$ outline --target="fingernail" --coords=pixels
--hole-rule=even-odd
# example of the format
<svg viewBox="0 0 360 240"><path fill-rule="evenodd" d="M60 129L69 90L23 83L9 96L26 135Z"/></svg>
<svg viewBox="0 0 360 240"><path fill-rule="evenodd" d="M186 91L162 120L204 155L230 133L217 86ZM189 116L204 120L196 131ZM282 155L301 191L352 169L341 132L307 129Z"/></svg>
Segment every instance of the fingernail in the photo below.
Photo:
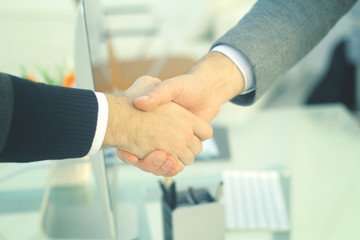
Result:
<svg viewBox="0 0 360 240"><path fill-rule="evenodd" d="M154 160L153 161L154 164L158 166L159 165L163 162L163 158L159 156L156 156Z"/></svg>
<svg viewBox="0 0 360 240"><path fill-rule="evenodd" d="M174 169L172 170L168 173L168 175L173 176L175 176L177 173L178 172Z"/></svg>
<svg viewBox="0 0 360 240"><path fill-rule="evenodd" d="M173 163L170 161L166 161L165 164L163 164L161 168L164 170L167 170L173 167Z"/></svg>
<svg viewBox="0 0 360 240"><path fill-rule="evenodd" d="M139 97L135 100L137 101L138 100L146 100L150 99L150 97L146 95L144 96Z"/></svg>

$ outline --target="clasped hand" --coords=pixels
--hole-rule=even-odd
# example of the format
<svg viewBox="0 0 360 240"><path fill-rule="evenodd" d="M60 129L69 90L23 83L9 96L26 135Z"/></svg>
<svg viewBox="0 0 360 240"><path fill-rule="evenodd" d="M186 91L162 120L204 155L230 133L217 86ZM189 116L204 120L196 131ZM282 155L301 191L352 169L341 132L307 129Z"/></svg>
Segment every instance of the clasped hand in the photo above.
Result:
<svg viewBox="0 0 360 240"><path fill-rule="evenodd" d="M237 67L229 58L222 54L217 52L211 52L195 65L189 73L159 82L155 83L146 89L142 89L144 94L139 94L141 90L129 89L127 94L131 95L130 99L134 100L133 105L138 109L150 112L170 103L173 105L176 104L183 107L201 119L199 119L187 112L182 115L170 115L177 116L174 121L178 122L176 132L179 133L185 131L180 129L190 123L194 131L192 132L188 130L188 136L184 138L188 140L187 147L196 156L200 151L200 144L195 137L187 138L193 134L197 136L199 140L205 140L212 136L212 130L206 122L210 122L219 112L221 105L228 101L240 93L244 88L244 79L241 73ZM180 155L174 160L172 152L162 151L165 148L158 148L158 150L150 153L146 157L130 153L125 150L118 150L118 154L119 158L136 166L145 171L151 172L157 175L174 176L182 170L183 166L179 160L184 164L188 164L194 160L184 162ZM153 81L152 77L146 77L147 81ZM191 118L195 122L188 122ZM132 88L139 86L137 83ZM175 138L169 141L175 142ZM174 148L180 149L180 145ZM131 92L137 93L132 96ZM135 95L141 96L137 99ZM173 168L172 165L179 166Z"/></svg>
<svg viewBox="0 0 360 240"><path fill-rule="evenodd" d="M117 146L118 148L132 154L136 155L139 159L143 159L147 156L147 161L142 160L134 162L130 162L144 170L149 171L157 175L172 176L183 170L184 166L190 164L194 161L194 157L202 152L202 145L201 141L208 139L212 136L212 129L207 122L199 118L181 106L172 102L163 104L150 111L144 111L136 109L132 103L136 98L145 94L162 82L158 79L144 76L140 78L120 97L108 95L107 97L109 104L109 122L105 138L106 140L105 145Z"/></svg>

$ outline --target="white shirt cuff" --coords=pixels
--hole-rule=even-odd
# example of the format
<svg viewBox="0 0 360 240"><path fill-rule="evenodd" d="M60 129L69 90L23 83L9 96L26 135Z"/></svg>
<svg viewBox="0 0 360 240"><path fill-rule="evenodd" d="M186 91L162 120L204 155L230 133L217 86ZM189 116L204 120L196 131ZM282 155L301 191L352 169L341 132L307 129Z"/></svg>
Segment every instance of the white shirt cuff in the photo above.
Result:
<svg viewBox="0 0 360 240"><path fill-rule="evenodd" d="M93 155L99 151L102 145L105 135L107 126L108 118L108 103L106 98L104 94L103 93L95 92L98 104L98 109L97 124L94 137L93 142L88 154L86 155Z"/></svg>
<svg viewBox="0 0 360 240"><path fill-rule="evenodd" d="M234 63L238 68L242 74L244 78L244 90L239 94L245 94L254 91L256 88L256 84L252 66L248 60L245 55L238 50L234 48L227 45L218 45L211 49L211 51L216 51L221 53L225 55L231 60L234 62Z"/></svg>

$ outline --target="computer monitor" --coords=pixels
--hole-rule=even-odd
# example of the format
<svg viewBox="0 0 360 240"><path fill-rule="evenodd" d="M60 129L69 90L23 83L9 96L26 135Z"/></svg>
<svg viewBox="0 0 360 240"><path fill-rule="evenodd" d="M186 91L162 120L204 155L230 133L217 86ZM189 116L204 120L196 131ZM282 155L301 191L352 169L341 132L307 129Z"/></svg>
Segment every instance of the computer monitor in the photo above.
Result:
<svg viewBox="0 0 360 240"><path fill-rule="evenodd" d="M63 161L54 161L49 181L46 188L42 205L41 216L41 227L45 235L50 239L119 239L115 225L114 208L112 204L103 151L101 150L96 155L80 159L70 159ZM95 84L91 54L95 52L90 50L90 41L95 41L93 30L98 29L88 25L96 24L96 11L100 12L97 0L86 0L81 2L79 7L76 25L75 42L75 70L77 78L76 88L95 90ZM90 19L87 15L95 19ZM91 44L95 45L96 41Z"/></svg>

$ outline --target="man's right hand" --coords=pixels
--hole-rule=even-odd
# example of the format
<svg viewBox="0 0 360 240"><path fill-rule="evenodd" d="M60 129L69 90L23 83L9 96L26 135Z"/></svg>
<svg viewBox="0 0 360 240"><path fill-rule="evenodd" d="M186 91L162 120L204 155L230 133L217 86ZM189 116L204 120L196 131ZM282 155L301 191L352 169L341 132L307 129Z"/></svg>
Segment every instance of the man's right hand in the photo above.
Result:
<svg viewBox="0 0 360 240"><path fill-rule="evenodd" d="M241 73L233 62L226 56L218 52L211 52L205 57L187 74L164 80L153 89L142 96L139 96L133 103L136 108L146 111L149 111L165 103L174 102L189 110L197 116L209 122L217 115L220 109L221 105L238 95L244 89L244 81Z"/></svg>

